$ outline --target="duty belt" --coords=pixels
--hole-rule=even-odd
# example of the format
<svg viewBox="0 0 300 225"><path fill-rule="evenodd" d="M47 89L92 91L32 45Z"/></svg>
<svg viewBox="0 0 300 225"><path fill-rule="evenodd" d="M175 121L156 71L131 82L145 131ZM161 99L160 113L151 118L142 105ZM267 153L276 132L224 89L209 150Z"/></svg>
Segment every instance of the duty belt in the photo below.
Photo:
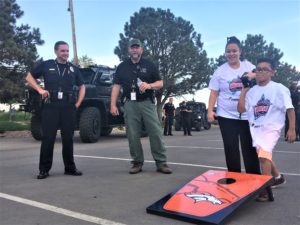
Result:
<svg viewBox="0 0 300 225"><path fill-rule="evenodd" d="M50 97L51 98L45 99L45 103L62 102L66 102L70 103L74 102L75 104L75 96L73 92L63 92L63 94L62 99L59 99L58 96L58 91L49 91Z"/></svg>

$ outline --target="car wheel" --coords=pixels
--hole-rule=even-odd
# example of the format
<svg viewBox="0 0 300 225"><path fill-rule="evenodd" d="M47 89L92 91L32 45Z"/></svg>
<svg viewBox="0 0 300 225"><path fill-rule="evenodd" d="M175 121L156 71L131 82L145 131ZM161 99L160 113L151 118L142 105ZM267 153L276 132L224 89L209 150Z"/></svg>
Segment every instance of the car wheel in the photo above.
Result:
<svg viewBox="0 0 300 225"><path fill-rule="evenodd" d="M79 125L80 137L82 141L83 142L88 143L92 143L97 142L100 136L101 128L101 114L97 107L86 107L82 112L80 116Z"/></svg>

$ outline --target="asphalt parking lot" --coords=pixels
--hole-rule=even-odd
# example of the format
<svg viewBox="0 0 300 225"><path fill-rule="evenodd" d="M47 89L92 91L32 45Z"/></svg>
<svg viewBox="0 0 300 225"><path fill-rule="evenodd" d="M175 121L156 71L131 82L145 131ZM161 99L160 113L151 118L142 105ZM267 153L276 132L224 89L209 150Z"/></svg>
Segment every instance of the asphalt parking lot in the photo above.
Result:
<svg viewBox="0 0 300 225"><path fill-rule="evenodd" d="M75 159L77 166L84 174L80 177L67 176L63 174L64 170L61 153L61 141L59 137L55 146L54 161L50 177L44 180L37 180L39 153L40 143L29 137L0 137L0 225L64 225L68 224L85 225L95 224L110 225L126 224L131 225L170 225L190 224L185 222L145 213L147 207L169 193L208 170L226 170L222 142L218 126L211 129L198 132L192 132L193 136L183 136L183 132L174 132L174 136L163 137L168 150L169 165L173 170L173 174L169 175L157 173L149 148L149 143L147 138L142 139L146 161L143 168L143 172L135 175L130 175L128 171L130 167L130 159L127 140L124 133L117 132L108 137L102 138L98 143L90 144L84 144L80 142L78 135L75 136ZM300 224L300 196L299 192L300 182L300 142L289 144L281 140L275 149L274 160L281 172L285 175L287 183L274 190L275 202L259 203L252 199L237 209L224 223L232 225L293 225Z"/></svg>

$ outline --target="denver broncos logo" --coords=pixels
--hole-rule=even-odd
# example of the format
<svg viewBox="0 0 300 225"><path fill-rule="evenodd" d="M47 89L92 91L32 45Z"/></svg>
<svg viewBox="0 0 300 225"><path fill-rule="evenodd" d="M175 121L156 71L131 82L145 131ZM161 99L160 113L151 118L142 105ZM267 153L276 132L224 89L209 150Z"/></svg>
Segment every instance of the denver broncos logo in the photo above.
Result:
<svg viewBox="0 0 300 225"><path fill-rule="evenodd" d="M220 205L224 203L221 200L210 194L198 193L200 194L194 193L185 193L185 197L186 196L193 199L195 202L196 203L201 201L205 201L210 202L215 205Z"/></svg>
<svg viewBox="0 0 300 225"><path fill-rule="evenodd" d="M234 93L238 91L242 91L241 90L243 86L242 82L240 78L236 78L238 79L233 79L233 80L228 82L229 84L229 90Z"/></svg>
<svg viewBox="0 0 300 225"><path fill-rule="evenodd" d="M257 103L253 108L254 108L254 115L255 119L257 119L262 116L265 116L267 113L269 109L272 104L269 99L266 99L264 95L265 94L263 94L259 101Z"/></svg>

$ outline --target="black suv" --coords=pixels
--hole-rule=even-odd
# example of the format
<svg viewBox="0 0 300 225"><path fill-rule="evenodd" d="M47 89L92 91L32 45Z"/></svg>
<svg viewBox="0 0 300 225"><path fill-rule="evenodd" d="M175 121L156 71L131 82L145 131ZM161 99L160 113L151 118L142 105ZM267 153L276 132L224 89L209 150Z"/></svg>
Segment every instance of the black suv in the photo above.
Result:
<svg viewBox="0 0 300 225"><path fill-rule="evenodd" d="M120 99L119 99L117 104L120 114L119 116L112 116L110 113L110 98L112 86L113 75L115 70L109 67L103 66L92 66L88 68L80 68L86 88L86 92L85 97L81 105L77 110L76 129L80 131L80 137L82 142L91 143L97 142L100 136L105 136L109 135L114 127L124 126L123 109ZM26 90L26 100L25 104L21 106L21 110L32 113L31 122L31 132L33 137L37 140L41 140L42 136L41 127L41 114L43 103L39 94L33 89ZM78 91L78 87L75 91Z"/></svg>
<svg viewBox="0 0 300 225"><path fill-rule="evenodd" d="M208 122L207 117L207 111L205 103L192 101L189 101L185 104L188 106L192 109L191 127L194 128L195 128L196 131L200 131L203 128L207 130L211 128L211 124ZM180 131L182 127L182 120L180 112L180 107L177 107L175 111L175 129L176 131Z"/></svg>

